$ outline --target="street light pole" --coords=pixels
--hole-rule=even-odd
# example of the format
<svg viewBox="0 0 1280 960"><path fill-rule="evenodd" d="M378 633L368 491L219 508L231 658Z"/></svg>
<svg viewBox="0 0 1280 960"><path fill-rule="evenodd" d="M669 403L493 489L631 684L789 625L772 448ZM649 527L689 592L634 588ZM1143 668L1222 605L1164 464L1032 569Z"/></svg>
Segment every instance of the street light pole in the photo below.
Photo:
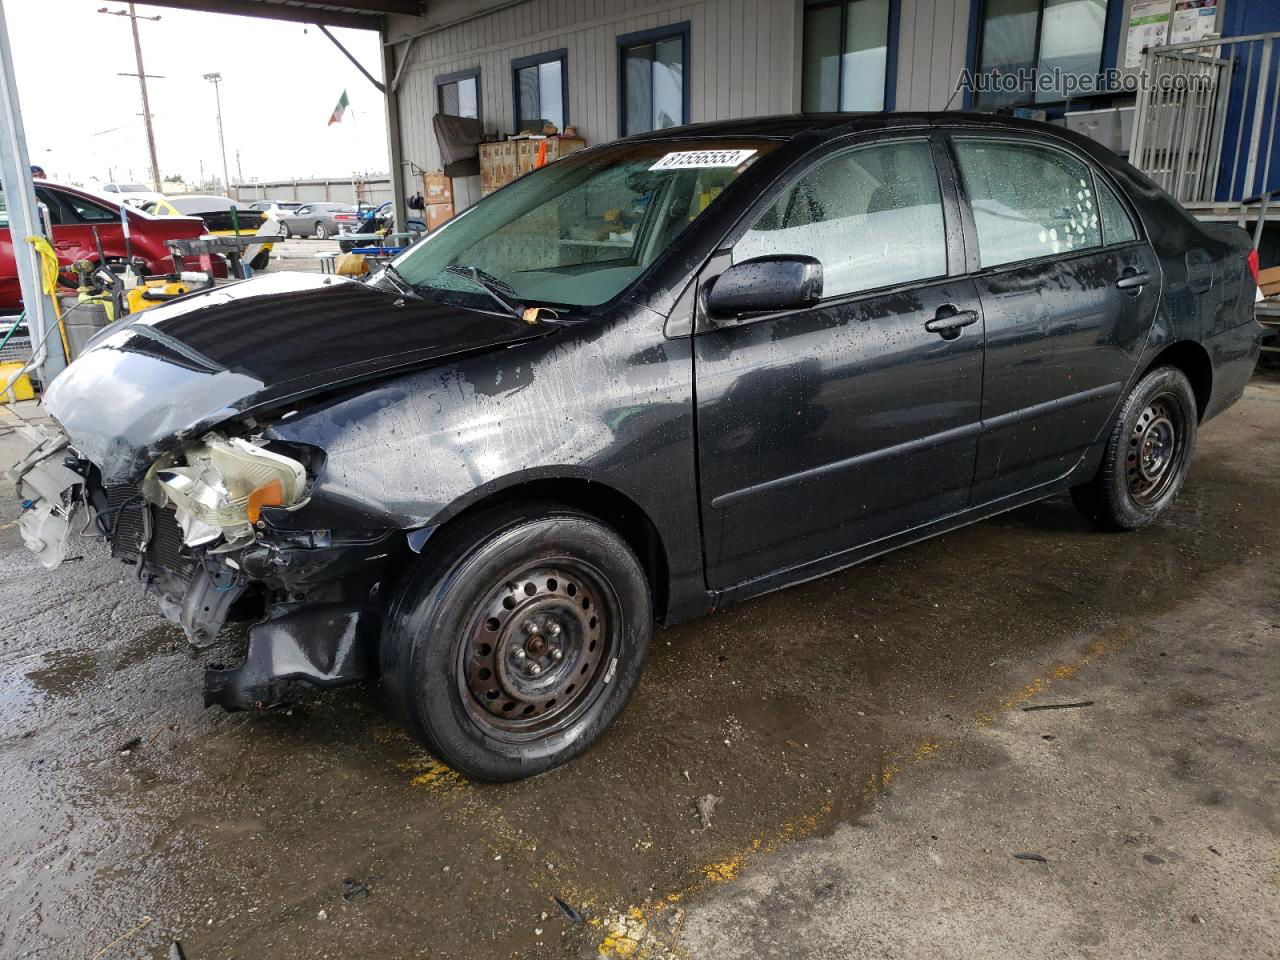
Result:
<svg viewBox="0 0 1280 960"><path fill-rule="evenodd" d="M138 17L134 2L128 2L128 11L110 11L106 8L100 8L97 12L111 15L126 16L130 18L137 70L140 87L145 127L148 145L154 192L161 193L161 182L158 164L156 144L152 121L152 116L149 106L149 98L138 26L138 19L158 21L160 16Z"/></svg>
<svg viewBox="0 0 1280 960"><path fill-rule="evenodd" d="M222 115L220 99L220 82L222 78L220 72L204 73L203 78L213 83L215 88L215 95L217 111L217 125L224 177L223 190L229 194L230 188L227 159L223 129Z"/></svg>

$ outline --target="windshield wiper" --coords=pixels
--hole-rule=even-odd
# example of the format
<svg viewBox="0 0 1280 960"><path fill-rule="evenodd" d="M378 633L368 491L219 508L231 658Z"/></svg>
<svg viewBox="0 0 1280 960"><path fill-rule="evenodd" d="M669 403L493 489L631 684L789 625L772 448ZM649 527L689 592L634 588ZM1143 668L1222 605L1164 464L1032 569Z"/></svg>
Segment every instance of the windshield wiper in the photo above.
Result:
<svg viewBox="0 0 1280 960"><path fill-rule="evenodd" d="M398 288L399 292L408 294L416 297L421 298L421 295L414 285L407 280L398 270L395 266L390 263L386 263L383 267L383 274L389 277L392 281L394 286Z"/></svg>
<svg viewBox="0 0 1280 960"><path fill-rule="evenodd" d="M524 319L524 309L519 305L508 301L499 294L513 295L516 290L500 279L474 266L470 267L454 264L444 268L445 273L470 280L480 287L508 313L517 320Z"/></svg>

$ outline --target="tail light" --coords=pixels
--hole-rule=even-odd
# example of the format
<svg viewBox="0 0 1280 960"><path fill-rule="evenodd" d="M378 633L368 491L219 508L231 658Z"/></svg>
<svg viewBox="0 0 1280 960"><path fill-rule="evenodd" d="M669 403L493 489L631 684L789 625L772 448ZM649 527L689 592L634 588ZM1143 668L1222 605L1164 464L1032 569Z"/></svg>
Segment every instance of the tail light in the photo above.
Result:
<svg viewBox="0 0 1280 960"><path fill-rule="evenodd" d="M1257 249L1251 249L1247 257L1247 262L1249 270L1255 284L1257 283L1259 275L1259 255Z"/></svg>

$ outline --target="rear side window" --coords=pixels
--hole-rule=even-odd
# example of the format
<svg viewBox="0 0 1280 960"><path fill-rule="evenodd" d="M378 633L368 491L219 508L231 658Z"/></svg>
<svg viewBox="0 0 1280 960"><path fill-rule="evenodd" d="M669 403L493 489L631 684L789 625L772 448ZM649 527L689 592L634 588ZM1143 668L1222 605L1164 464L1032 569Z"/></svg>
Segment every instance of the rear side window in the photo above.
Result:
<svg viewBox="0 0 1280 960"><path fill-rule="evenodd" d="M119 221L121 215L119 211L96 203L76 195L66 194L62 196L67 206L73 210L77 218L82 222L91 223Z"/></svg>
<svg viewBox="0 0 1280 960"><path fill-rule="evenodd" d="M857 148L820 161L783 192L736 244L733 251L734 263L765 255L802 254L816 257L823 265L823 296L833 297L945 275L946 251L941 197L930 145L925 139Z"/></svg>
<svg viewBox="0 0 1280 960"><path fill-rule="evenodd" d="M985 268L1041 257L1064 254L1101 246L1102 239L1091 171L1084 162L1056 148L1034 143L961 139L955 142L957 158L977 230L981 266Z"/></svg>
<svg viewBox="0 0 1280 960"><path fill-rule="evenodd" d="M1108 184L1100 178L1095 178L1098 189L1105 243L1109 245L1129 242L1137 239L1136 231L1128 213L1124 208L1118 197Z"/></svg>

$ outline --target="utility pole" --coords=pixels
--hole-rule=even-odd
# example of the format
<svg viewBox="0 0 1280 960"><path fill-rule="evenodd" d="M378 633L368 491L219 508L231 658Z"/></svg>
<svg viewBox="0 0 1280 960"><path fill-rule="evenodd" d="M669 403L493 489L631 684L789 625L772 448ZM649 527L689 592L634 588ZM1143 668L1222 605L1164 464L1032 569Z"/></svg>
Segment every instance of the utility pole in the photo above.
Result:
<svg viewBox="0 0 1280 960"><path fill-rule="evenodd" d="M225 145L220 98L220 82L222 78L220 72L205 73L202 77L214 84L217 110L217 120L218 132L224 176L223 189L224 193L229 193L230 189L229 177Z"/></svg>
<svg viewBox="0 0 1280 960"><path fill-rule="evenodd" d="M139 79L145 126L148 144L153 186L154 192L161 193L161 184L153 126L146 80L148 76L145 72L138 25L138 19L154 21L161 20L160 16L149 16L138 17L134 2L128 2L128 11L111 11L104 7L97 11L109 15L126 16L130 18L137 70L136 75ZM162 79L161 75L152 75Z"/></svg>

